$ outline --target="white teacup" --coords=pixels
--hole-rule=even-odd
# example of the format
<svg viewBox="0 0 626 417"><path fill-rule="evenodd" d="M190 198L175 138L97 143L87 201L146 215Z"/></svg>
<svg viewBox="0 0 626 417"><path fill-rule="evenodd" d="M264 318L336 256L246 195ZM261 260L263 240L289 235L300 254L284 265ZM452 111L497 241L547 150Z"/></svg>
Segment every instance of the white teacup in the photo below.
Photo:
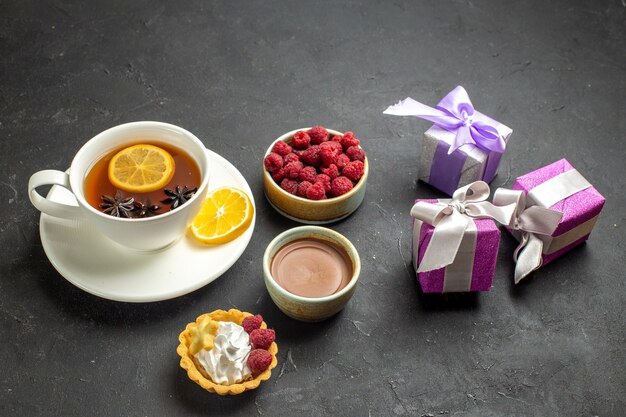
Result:
<svg viewBox="0 0 626 417"><path fill-rule="evenodd" d="M69 173L53 170L44 170L31 175L28 186L29 196L32 203L38 210L51 216L68 219L84 219L113 241L127 247L144 251L156 250L170 245L183 235L204 201L208 187L210 168L209 158L205 146L196 136L186 130L171 124L148 121L143 121L120 125L109 129L97 135L87 142L76 154L71 164ZM100 158L126 144L134 144L147 138L152 143L162 143L176 147L186 152L199 166L201 177L201 183L192 198L176 209L153 217L129 219L116 217L106 214L91 206L85 198L84 187L85 179L89 171ZM37 192L36 188L45 185L59 185L72 192L79 206L66 205L46 199Z"/></svg>

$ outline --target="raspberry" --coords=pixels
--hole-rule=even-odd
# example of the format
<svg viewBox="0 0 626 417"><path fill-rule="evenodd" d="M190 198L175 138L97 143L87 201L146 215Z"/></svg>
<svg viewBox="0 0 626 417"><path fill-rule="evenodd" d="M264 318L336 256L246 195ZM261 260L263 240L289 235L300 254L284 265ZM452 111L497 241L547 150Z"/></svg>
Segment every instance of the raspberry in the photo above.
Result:
<svg viewBox="0 0 626 417"><path fill-rule="evenodd" d="M351 132L346 132L341 142L344 151L348 149L349 147L354 146L358 146L360 143L359 139L355 138L353 133Z"/></svg>
<svg viewBox="0 0 626 417"><path fill-rule="evenodd" d="M327 149L329 148L320 151L320 155L323 165L327 166L331 164L336 163L337 155L334 151L333 149Z"/></svg>
<svg viewBox="0 0 626 417"><path fill-rule="evenodd" d="M339 171L337 165L331 163L328 167L324 167L320 168L321 173L324 174L328 175L331 180L339 176Z"/></svg>
<svg viewBox="0 0 626 417"><path fill-rule="evenodd" d="M295 148L302 149L306 149L309 145L311 141L310 137L306 132L302 131L298 131L293 135L292 140L292 144Z"/></svg>
<svg viewBox="0 0 626 417"><path fill-rule="evenodd" d="M328 142L324 142L319 145L320 149L320 151L325 150L334 150L334 147L337 145L331 145L332 141L326 141Z"/></svg>
<svg viewBox="0 0 626 417"><path fill-rule="evenodd" d="M349 161L350 163L350 158L345 154L342 153L337 157L336 164L339 170L342 170Z"/></svg>
<svg viewBox="0 0 626 417"><path fill-rule="evenodd" d="M272 362L272 357L270 353L266 350L262 349L255 349L250 352L247 360L247 364L249 368L252 373L260 373L264 371L269 367Z"/></svg>
<svg viewBox="0 0 626 417"><path fill-rule="evenodd" d="M249 334L254 330L259 329L263 321L263 320L262 316L257 314L257 315L253 316L249 316L243 319L241 326L243 327L245 331Z"/></svg>
<svg viewBox="0 0 626 417"><path fill-rule="evenodd" d="M323 127L321 126L315 126L310 129L308 133L311 139L311 143L315 145L328 141L329 137L328 131Z"/></svg>
<svg viewBox="0 0 626 417"><path fill-rule="evenodd" d="M337 156L341 153L337 149L333 144L337 144L341 147L339 143L330 141L329 142L325 142L319 145L321 150L319 151L320 155L323 165L328 166L336 162Z"/></svg>
<svg viewBox="0 0 626 417"><path fill-rule="evenodd" d="M313 145L302 152L302 158L301 156L302 161L310 165L315 167L320 165L321 161L319 151L320 150L318 145Z"/></svg>
<svg viewBox="0 0 626 417"><path fill-rule="evenodd" d="M281 168L275 172L271 174L275 182L278 183L285 177L285 172L284 168Z"/></svg>
<svg viewBox="0 0 626 417"><path fill-rule="evenodd" d="M339 196L345 194L353 188L353 184L351 180L344 176L340 176L332 181L331 186L331 194L334 196Z"/></svg>
<svg viewBox="0 0 626 417"><path fill-rule="evenodd" d="M275 340L275 331L271 329L255 329L250 334L250 343L253 349L262 349L267 350Z"/></svg>
<svg viewBox="0 0 626 417"><path fill-rule="evenodd" d="M323 185L325 192L329 192L331 189L331 179L328 175L324 174L318 174L316 178L315 183L320 183Z"/></svg>
<svg viewBox="0 0 626 417"><path fill-rule="evenodd" d="M301 197L306 198L306 193L308 189L308 188L312 186L312 183L308 181L303 181L298 184L297 195L297 196Z"/></svg>
<svg viewBox="0 0 626 417"><path fill-rule="evenodd" d="M357 160L348 163L342 171L342 175L355 182L359 180L362 176L364 172L364 165L362 161Z"/></svg>
<svg viewBox="0 0 626 417"><path fill-rule="evenodd" d="M345 132L343 136L347 139L350 140L355 138L354 133L350 131L346 132Z"/></svg>
<svg viewBox="0 0 626 417"><path fill-rule="evenodd" d="M294 180L288 178L284 178L281 182L280 184L281 188L291 194L296 195L298 188L298 182Z"/></svg>
<svg viewBox="0 0 626 417"><path fill-rule="evenodd" d="M307 166L302 169L299 174L299 180L301 181L305 181L314 182L316 178L317 173L315 168L311 166Z"/></svg>
<svg viewBox="0 0 626 417"><path fill-rule="evenodd" d="M287 154L283 159L284 159L284 163L285 165L291 162L299 161L300 159L300 157L296 154L292 152L292 153Z"/></svg>
<svg viewBox="0 0 626 417"><path fill-rule="evenodd" d="M326 146L329 146L333 148L339 154L343 152L343 149L340 143L335 141L330 141L328 145Z"/></svg>
<svg viewBox="0 0 626 417"><path fill-rule="evenodd" d="M306 192L306 196L308 199L315 200L321 200L326 198L324 185L320 182L316 182L308 188Z"/></svg>
<svg viewBox="0 0 626 417"><path fill-rule="evenodd" d="M343 136L341 135L335 135L332 139L332 141L339 142L340 144L343 138Z"/></svg>
<svg viewBox="0 0 626 417"><path fill-rule="evenodd" d="M289 163L284 166L285 173L285 177L292 179L297 179L299 176L300 172L303 168L304 166L302 162L298 161L294 161Z"/></svg>
<svg viewBox="0 0 626 417"><path fill-rule="evenodd" d="M363 150L359 147L355 146L351 146L346 150L346 154L352 161L356 160L363 161L365 160L365 154Z"/></svg>
<svg viewBox="0 0 626 417"><path fill-rule="evenodd" d="M277 141L272 149L272 152L276 153L284 157L286 155L292 152L292 148L290 145L283 141Z"/></svg>
<svg viewBox="0 0 626 417"><path fill-rule="evenodd" d="M283 165L283 159L279 154L272 152L266 156L264 160L264 164L266 169L271 173L278 171Z"/></svg>

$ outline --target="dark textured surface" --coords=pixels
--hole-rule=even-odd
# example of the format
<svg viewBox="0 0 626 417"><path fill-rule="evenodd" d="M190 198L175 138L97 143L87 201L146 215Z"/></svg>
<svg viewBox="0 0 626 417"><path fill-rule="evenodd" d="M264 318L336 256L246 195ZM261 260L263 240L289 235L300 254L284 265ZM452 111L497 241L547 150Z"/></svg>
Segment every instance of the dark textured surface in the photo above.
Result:
<svg viewBox="0 0 626 417"><path fill-rule="evenodd" d="M115 415L120 416L263 415L432 416L626 416L624 239L626 95L626 9L624 1L543 1L307 2L105 2L95 3L0 1L0 242L3 252L0 262L0 415L49 416ZM83 142L108 127L134 120L161 120L185 127L238 167L251 185L257 201L258 219L250 247L229 271L209 286L174 300L150 304L124 304L96 298L72 286L57 273L44 254L38 233L39 215L27 200L26 185L30 174L44 168L65 169ZM415 185L418 137L430 124L421 120L382 116L384 108L407 95L432 105L457 84L465 85L478 109L512 127L514 132L495 185L512 185L512 178L566 156L608 200L590 241L514 288L511 237L503 234L493 291L476 295L427 296L420 293L409 263L409 209L414 199L442 196L423 184ZM262 283L261 258L267 243L279 232L297 225L279 216L263 198L259 158L270 141L287 130L318 123L340 130L355 130L369 154L372 166L366 199L356 214L332 227L352 240L363 258L362 278L355 296L341 314L323 324L305 325L288 319L273 305ZM269 381L253 392L228 399L206 393L186 378L175 352L178 331L204 311L233 307L262 314L278 334L280 364Z"/></svg>

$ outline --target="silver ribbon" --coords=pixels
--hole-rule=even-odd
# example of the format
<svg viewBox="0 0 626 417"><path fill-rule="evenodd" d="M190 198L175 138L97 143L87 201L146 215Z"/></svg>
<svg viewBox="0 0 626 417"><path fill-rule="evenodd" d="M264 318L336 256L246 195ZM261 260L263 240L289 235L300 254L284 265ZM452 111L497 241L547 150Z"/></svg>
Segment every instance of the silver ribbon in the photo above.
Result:
<svg viewBox="0 0 626 417"><path fill-rule="evenodd" d="M429 203L421 201L416 203L411 210L411 216L420 221L432 225L434 229L431 239L417 270L417 272L425 272L442 268L453 263L456 257L466 229L472 218L490 218L502 224L509 224L515 210L515 204L497 207L485 200L489 197L490 190L488 184L482 181L477 181L455 191L451 201L444 203Z"/></svg>
<svg viewBox="0 0 626 417"><path fill-rule="evenodd" d="M560 250L586 236L590 234L599 216L599 214L592 218L562 234L553 237L549 236L537 235L544 243L543 255L548 255L552 254Z"/></svg>
<svg viewBox="0 0 626 417"><path fill-rule="evenodd" d="M443 293L454 292L468 292L471 290L474 265L478 235L477 227L473 221L470 221L465 231L457 253L453 263L444 268Z"/></svg>
<svg viewBox="0 0 626 417"><path fill-rule="evenodd" d="M516 208L511 222L507 224L508 227L520 233L520 242L513 255L516 264L515 273L515 284L519 282L542 265L542 254L544 247L544 239L541 235L549 237L557 228L562 217L563 213L535 205L527 207L526 195L524 191L500 188L494 193L493 204L497 206L503 206L514 204Z"/></svg>
<svg viewBox="0 0 626 417"><path fill-rule="evenodd" d="M592 186L577 170L572 169L547 180L541 184L538 185L528 192L527 198L529 202L528 206L536 205L548 208L560 201L588 188Z"/></svg>

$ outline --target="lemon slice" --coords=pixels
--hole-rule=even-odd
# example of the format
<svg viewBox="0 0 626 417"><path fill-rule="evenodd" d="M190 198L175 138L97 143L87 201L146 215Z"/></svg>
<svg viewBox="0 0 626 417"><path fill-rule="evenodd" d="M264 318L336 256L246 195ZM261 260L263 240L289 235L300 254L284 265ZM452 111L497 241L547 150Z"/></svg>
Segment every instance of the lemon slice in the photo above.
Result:
<svg viewBox="0 0 626 417"><path fill-rule="evenodd" d="M228 242L235 239L247 230L252 221L254 210L251 200L245 192L235 188L227 187L223 187L210 192L203 204L199 212L194 219L190 227L191 231L196 238L205 243L212 244L219 244Z"/></svg>
<svg viewBox="0 0 626 417"><path fill-rule="evenodd" d="M139 144L133 146L127 147L115 154L109 163L108 170L108 176L111 183L116 187L128 192L137 192L142 193L155 191L167 185L174 175L175 164L171 155L166 151L156 146L145 144Z"/></svg>

